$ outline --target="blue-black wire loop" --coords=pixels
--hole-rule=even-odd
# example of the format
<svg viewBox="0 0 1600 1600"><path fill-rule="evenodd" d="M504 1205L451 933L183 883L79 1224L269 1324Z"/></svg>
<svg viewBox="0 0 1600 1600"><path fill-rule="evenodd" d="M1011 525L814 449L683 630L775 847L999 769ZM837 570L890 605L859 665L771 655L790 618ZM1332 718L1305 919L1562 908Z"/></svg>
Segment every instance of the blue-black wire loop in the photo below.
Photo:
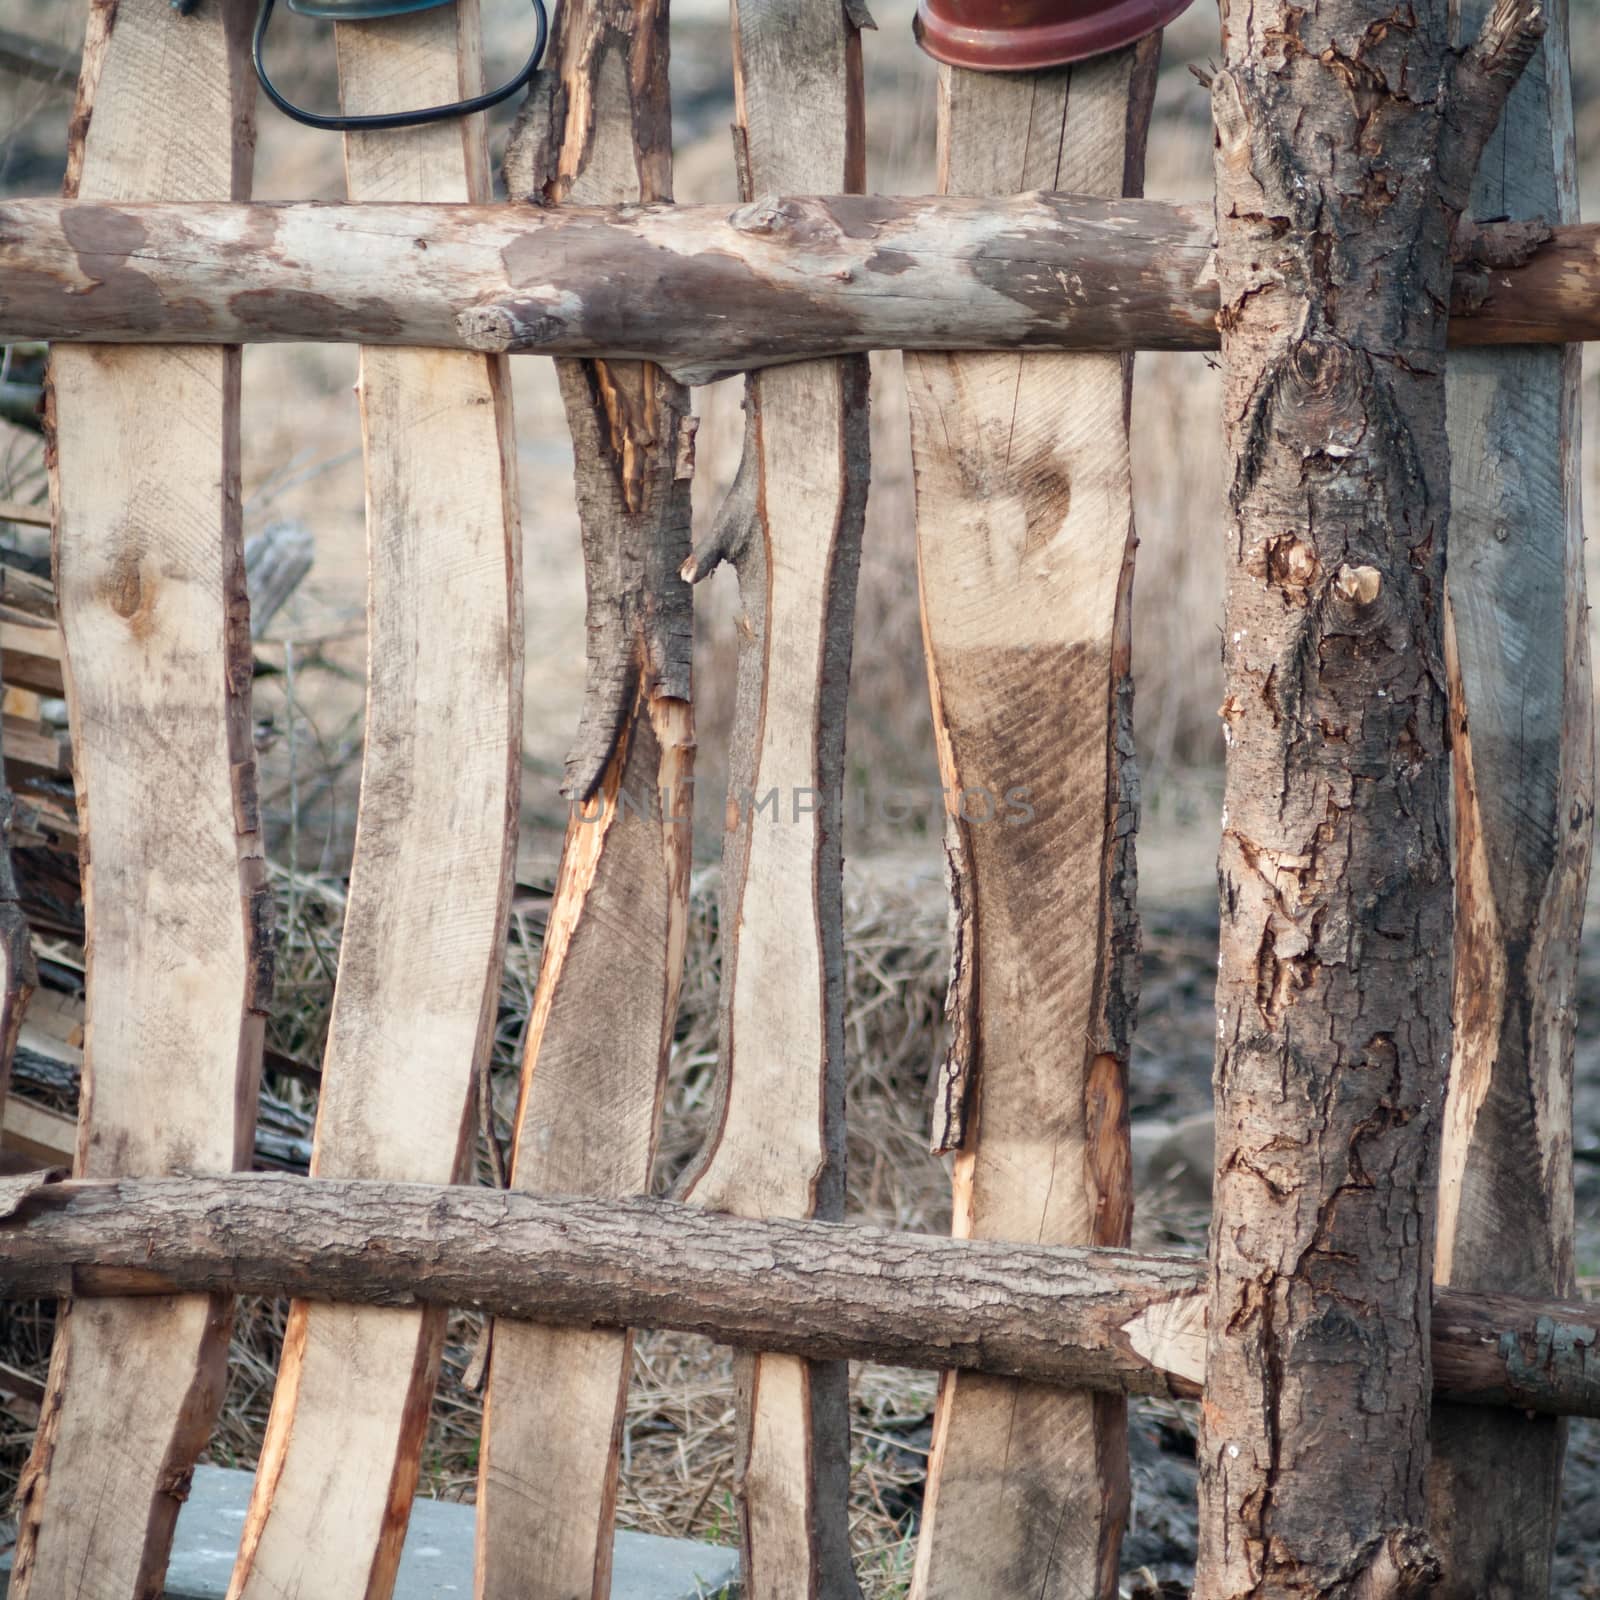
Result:
<svg viewBox="0 0 1600 1600"><path fill-rule="evenodd" d="M319 130L339 132L382 131L414 127L472 115L503 102L528 83L538 69L548 41L549 28L545 0L531 0L537 21L537 36L530 56L512 79L493 90L462 101L409 111L360 115L330 115L312 111L289 100L271 80L264 61L264 45L276 0L262 0L252 43L252 60L262 89L277 108L292 119Z"/></svg>

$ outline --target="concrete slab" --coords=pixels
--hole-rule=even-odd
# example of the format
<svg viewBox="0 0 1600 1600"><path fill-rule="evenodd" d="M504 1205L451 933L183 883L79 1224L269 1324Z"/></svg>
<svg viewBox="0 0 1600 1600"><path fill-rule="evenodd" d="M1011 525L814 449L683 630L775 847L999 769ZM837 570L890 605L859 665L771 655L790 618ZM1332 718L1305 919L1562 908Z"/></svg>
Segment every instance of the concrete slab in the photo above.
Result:
<svg viewBox="0 0 1600 1600"><path fill-rule="evenodd" d="M181 1512L165 1592L167 1600L223 1600L237 1551L252 1484L252 1473L203 1465L196 1470L190 1498ZM621 1530L616 1537L612 1596L617 1600L720 1600L737 1594L738 1552L733 1549ZM395 1591L395 1600L470 1600L473 1590L475 1508L467 1505L418 1498L414 1505ZM0 1555L0 1595L10 1572L11 1554Z"/></svg>

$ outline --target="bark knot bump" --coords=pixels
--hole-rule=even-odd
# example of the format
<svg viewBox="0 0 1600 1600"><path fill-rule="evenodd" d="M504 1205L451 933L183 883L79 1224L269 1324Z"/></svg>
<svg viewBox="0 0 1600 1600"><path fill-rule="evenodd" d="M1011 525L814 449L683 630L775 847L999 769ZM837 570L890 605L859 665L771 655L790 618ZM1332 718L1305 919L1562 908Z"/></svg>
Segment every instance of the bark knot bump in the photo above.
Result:
<svg viewBox="0 0 1600 1600"><path fill-rule="evenodd" d="M1392 1530L1381 1540L1363 1569L1356 1577L1349 1590L1351 1600L1409 1600L1424 1595L1438 1583L1443 1575L1441 1564L1425 1531L1419 1528L1406 1526Z"/></svg>
<svg viewBox="0 0 1600 1600"><path fill-rule="evenodd" d="M784 226L797 219L798 207L776 195L768 194L735 209L730 216L731 225L739 232L757 234L771 234L779 232Z"/></svg>
<svg viewBox="0 0 1600 1600"><path fill-rule="evenodd" d="M1363 607L1372 604L1379 596L1382 586L1381 574L1376 568L1369 566L1352 566L1347 564L1341 566L1335 579L1334 585L1339 594L1350 603Z"/></svg>
<svg viewBox="0 0 1600 1600"><path fill-rule="evenodd" d="M1283 588L1299 591L1308 589L1318 573L1320 566L1314 547L1291 531L1267 542L1266 550L1266 570L1270 579Z"/></svg>
<svg viewBox="0 0 1600 1600"><path fill-rule="evenodd" d="M467 348L475 351L490 354L504 354L510 351L516 335L515 321L503 305L491 304L486 306L469 307L457 314L456 321L457 330Z"/></svg>

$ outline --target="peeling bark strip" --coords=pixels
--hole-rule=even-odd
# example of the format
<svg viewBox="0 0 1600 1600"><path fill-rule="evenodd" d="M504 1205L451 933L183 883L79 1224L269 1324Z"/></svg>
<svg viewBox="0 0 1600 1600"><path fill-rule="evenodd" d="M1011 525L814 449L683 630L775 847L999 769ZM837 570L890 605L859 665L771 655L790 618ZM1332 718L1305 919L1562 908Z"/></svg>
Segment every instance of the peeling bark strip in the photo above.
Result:
<svg viewBox="0 0 1600 1600"><path fill-rule="evenodd" d="M1081 1245L1126 1245L1133 1211L1126 1111L1126 1069L1136 952L1131 816L1122 827L1127 661L1133 523L1124 358L1113 354L925 355L906 359L916 474L921 601L944 787L952 802L946 828L960 938L952 992L961 1004L939 1112L944 1123L960 1103L953 1231L963 1236ZM958 1600L993 1591L1052 1600L1114 1600L1129 1499L1125 1405L1110 1397L952 1371L942 1381L913 1592L920 1600ZM1138 189L1160 38L1092 62L1039 74L941 73L940 188L959 195L1041 189L1120 197ZM1016 827L969 814L968 796L1021 797L1029 815Z"/></svg>
<svg viewBox="0 0 1600 1600"><path fill-rule="evenodd" d="M1573 1026L1579 942L1593 831L1594 733L1579 485L1579 350L1573 347L1457 353L1447 378L1452 507L1448 581L1457 864L1456 962L1451 1083L1445 1109L1435 1283L1520 1294L1570 1294L1573 1288L1571 1126ZM1531 1600L1548 1593L1565 1433L1559 1422L1436 1406L1431 1420L1430 1531L1445 1572L1437 1593L1448 1600ZM1554 0L1545 41L1512 95L1480 167L1472 198L1477 214L1568 221L1578 212L1565 5ZM1481 24L1487 5L1466 0L1458 20L1468 37Z"/></svg>
<svg viewBox="0 0 1600 1600"><path fill-rule="evenodd" d="M239 351L81 348L52 356L55 548L88 918L88 1024L76 1170L91 1177L226 1171L249 1164L270 955L256 909L265 903L250 731L250 647L239 515ZM179 1506L222 1399L231 1301L205 1295L137 1303L106 1301L66 1307L58 1330L39 1432L18 1493L19 1531L11 1593L49 1600L118 1600L159 1592ZM212 7L183 19L163 0L94 0L69 154L68 188L88 202L146 196L227 202L248 196L255 96L239 8ZM172 106L182 105L182 138L173 138Z"/></svg>
<svg viewBox="0 0 1600 1600"><path fill-rule="evenodd" d="M1447 1052L1451 921L1442 603L1449 474L1443 383L1450 240L1484 142L1542 27L1530 3L1502 0L1480 45L1459 57L1447 50L1446 0L1425 0L1400 20L1380 0L1259 0L1224 9L1224 68L1216 78L1218 248L1233 549L1225 627L1227 774L1220 868L1223 919L1218 992L1218 1149L1206 1394L1202 1425L1199 1597L1367 1597L1419 1593L1439 1572L1425 1535L1429 1303L1438 1126Z"/></svg>
<svg viewBox="0 0 1600 1600"><path fill-rule="evenodd" d="M58 1183L40 1173L0 1183L0 1301L69 1295L282 1294L400 1308L468 1305L496 1315L577 1328L642 1326L678 1329L744 1347L933 1369L955 1367L1117 1393L1195 1395L1204 1364L1206 1265L1203 1258L955 1239L796 1219L747 1220L673 1203L273 1175ZM1438 1392L1454 1400L1582 1415L1600 1415L1600 1312L1594 1305L1436 1291L1432 1360Z"/></svg>
<svg viewBox="0 0 1600 1600"><path fill-rule="evenodd" d="M841 839L845 721L857 576L868 478L867 363L861 358L791 366L749 380L745 456L708 548L694 553L685 572L697 580L728 559L738 573L741 606L737 700L730 746L721 925L729 937L722 975L718 1097L705 1150L684 1188L695 1204L748 1216L839 1217L843 1205L844 1067ZM745 1595L754 1600L849 1600L858 1595L848 1542L849 1416L846 1367L765 1352L738 1360L738 1472ZM746 198L757 189L860 190L865 152L859 9L839 0L734 0L735 155ZM755 811L751 797L771 791L792 799L793 809L777 820Z"/></svg>
<svg viewBox="0 0 1600 1600"><path fill-rule="evenodd" d="M520 1190L607 1195L647 1193L676 1012L688 913L693 740L690 706L691 595L680 571L690 550L689 400L682 387L650 364L565 361L557 366L573 440L588 593L589 675L579 744L568 764L568 795L583 811L569 825L525 1053L512 1182ZM477 1590L480 1600L604 1600L609 1591L622 1419L632 1361L631 1334L615 1329L568 1329L504 1322L494 1331L479 1479ZM512 197L552 203L668 200L671 180L666 0L568 0L558 15L553 77L531 96L506 158Z"/></svg>
<svg viewBox="0 0 1600 1600"><path fill-rule="evenodd" d="M474 1081L492 1040L514 853L521 738L521 587L508 374L501 360L457 353L363 349L361 371L370 572L367 737L349 901L322 1084L312 1174L448 1182L460 1174L470 1144ZM298 1302L291 1310L266 1441L230 1590L233 1600L273 1600L296 1593L388 1600L410 1511L444 1327L442 1308L421 1313ZM340 25L336 32L343 104L352 112L444 101L475 92L481 79L477 3L465 1L399 20ZM345 137L347 178L352 200L481 201L490 190L481 118L412 130Z"/></svg>
<svg viewBox="0 0 1600 1600"><path fill-rule="evenodd" d="M1217 293L1211 208L1033 193L1012 198L766 197L730 211L727 206L512 209L500 206L72 204L54 200L0 200L0 340L319 340L657 361L684 383L785 362L880 349L1043 350L1217 349ZM1486 226L1459 244L1449 333L1451 344L1539 343L1600 338L1600 227L1537 228Z"/></svg>

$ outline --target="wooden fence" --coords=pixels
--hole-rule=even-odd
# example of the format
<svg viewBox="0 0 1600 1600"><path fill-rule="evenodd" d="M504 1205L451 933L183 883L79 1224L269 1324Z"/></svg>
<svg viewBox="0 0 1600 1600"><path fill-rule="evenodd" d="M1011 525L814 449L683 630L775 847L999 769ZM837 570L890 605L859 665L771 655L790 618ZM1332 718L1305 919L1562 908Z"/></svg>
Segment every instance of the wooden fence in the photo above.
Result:
<svg viewBox="0 0 1600 1600"><path fill-rule="evenodd" d="M913 1592L921 1600L1114 1595L1129 1498L1125 1395L1205 1395L1200 1595L1532 1595L1546 1590L1565 1414L1600 1415L1600 1315L1572 1296L1571 1008L1592 821L1592 713L1577 494L1575 346L1600 332L1600 231L1576 226L1563 20L1502 2L1452 73L1436 221L1417 213L1413 304L1355 336L1357 233L1306 255L1301 297L1321 322L1261 324L1271 274L1326 225L1275 192L1297 153L1260 154L1284 100L1262 87L1286 35L1234 31L1218 78L1220 213L1139 200L1159 40L1036 75L943 74L939 198L864 197L865 103L857 0L733 0L741 206L672 208L665 0L568 0L505 162L513 205L492 206L482 120L344 139L350 205L250 207L254 95L241 5L91 0L65 199L0 203L0 337L50 338L57 587L89 923L88 1028L75 1170L0 1185L0 1296L61 1298L50 1384L20 1499L16 1600L126 1600L158 1594L180 1503L221 1401L234 1294L296 1297L230 1599L385 1600L395 1580L449 1305L495 1314L478 1494L478 1594L539 1600L606 1596L632 1326L687 1328L736 1345L744 1593L849 1600L847 1359L943 1369ZM1322 680L1281 678L1231 634L1218 1202L1211 1261L1132 1254L1126 1075L1137 998L1129 404L1132 350L1217 345L1235 382L1250 372L1248 334L1297 341L1230 422L1239 554L1227 625L1264 603L1319 647L1408 659L1419 712L1360 740L1328 714L1278 780L1389 795L1422 832L1399 872L1417 900L1391 925L1392 881L1343 901L1317 879L1323 849L1385 848L1369 802L1345 792L1333 830L1275 845L1257 769ZM249 1175L273 948L251 748L249 616L239 524L240 340L359 341L371 561L369 702L358 833L310 1179ZM866 350L907 349L924 628L942 775L950 794L1028 784L1031 827L947 826L956 949L934 1145L955 1155L954 1240L844 1226L841 831L846 689L867 477ZM498 989L517 827L523 633L508 353L553 354L573 438L588 590L589 679L567 791L590 814L567 837L528 1040L508 1193L464 1184ZM707 1146L674 1200L646 1201L688 925L691 585L730 562L743 608L725 845L719 1097ZM349 111L456 98L481 77L476 0L336 30L342 98ZM689 383L748 370L744 461L704 546L691 549ZM1448 318L1452 525L1448 633L1440 600L1444 492L1426 449ZM1438 860L1447 679L1455 782L1454 1038L1443 1110L1451 878ZM1277 1045L1335 960L1356 982L1324 1045ZM1320 489L1410 452L1378 512ZM1374 940L1406 938L1405 983L1357 1004ZM3 1037L13 1043L29 987L26 941L8 941ZM1262 501L1288 472L1310 498L1253 544ZM1470 211L1501 222L1446 233L1509 93ZM761 796L815 798L773 827ZM1324 0L1334 28L1364 15L1358 0Z"/></svg>

